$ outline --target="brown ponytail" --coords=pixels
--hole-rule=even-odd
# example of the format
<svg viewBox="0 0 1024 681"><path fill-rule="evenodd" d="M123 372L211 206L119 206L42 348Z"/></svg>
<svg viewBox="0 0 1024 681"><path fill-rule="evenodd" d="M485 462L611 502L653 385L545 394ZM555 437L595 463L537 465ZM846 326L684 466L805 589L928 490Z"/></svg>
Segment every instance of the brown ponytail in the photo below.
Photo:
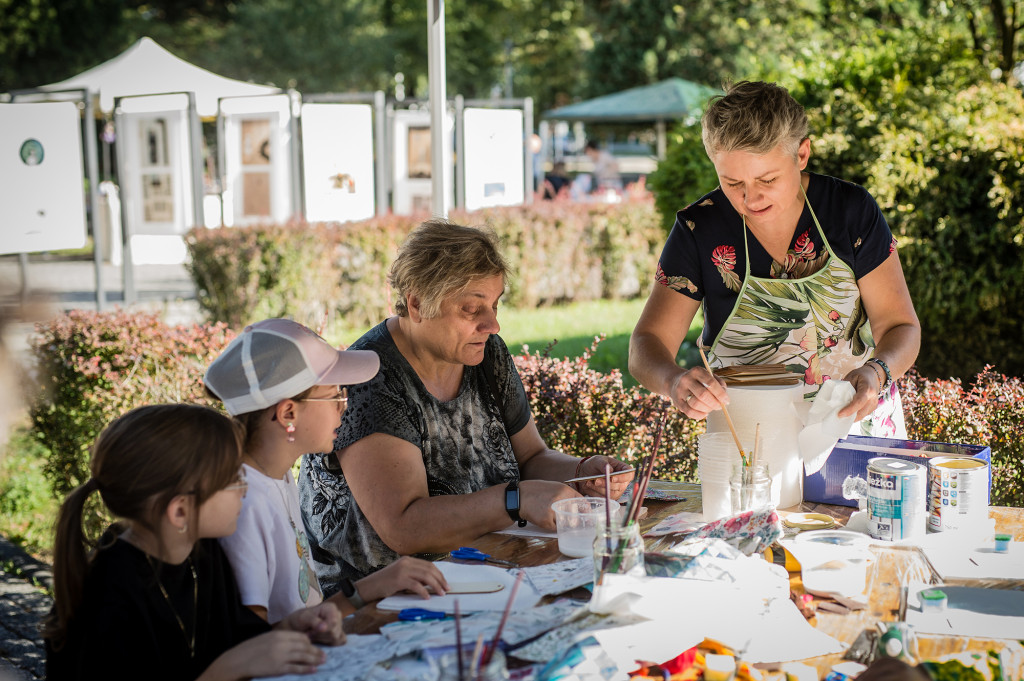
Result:
<svg viewBox="0 0 1024 681"><path fill-rule="evenodd" d="M116 516L136 523L155 533L159 516L175 496L186 493L195 495L196 513L204 501L236 479L241 459L242 432L239 425L213 409L197 405L168 404L139 407L114 420L98 437L92 452L90 480L71 492L62 504L56 530L53 573L55 607L44 624L43 636L57 649L63 644L70 623L83 600L91 557L87 553L86 540L82 527L83 510L91 492L99 490L104 504Z"/></svg>

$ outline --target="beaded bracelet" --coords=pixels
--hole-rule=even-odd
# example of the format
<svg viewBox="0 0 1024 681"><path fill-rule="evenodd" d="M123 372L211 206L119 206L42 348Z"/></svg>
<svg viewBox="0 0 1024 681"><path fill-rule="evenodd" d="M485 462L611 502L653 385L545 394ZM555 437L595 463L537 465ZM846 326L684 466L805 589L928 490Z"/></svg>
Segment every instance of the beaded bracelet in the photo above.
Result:
<svg viewBox="0 0 1024 681"><path fill-rule="evenodd" d="M593 456L585 456L580 459L578 463L573 477L576 478L580 477L580 473L582 465L589 459ZM574 489L579 492L579 482L571 483Z"/></svg>
<svg viewBox="0 0 1024 681"><path fill-rule="evenodd" d="M879 395L889 388L892 383L892 378L890 370L887 364L882 360L876 357L872 357L865 362L865 364L873 364L880 368L884 373L884 382L880 374L879 376L880 384Z"/></svg>

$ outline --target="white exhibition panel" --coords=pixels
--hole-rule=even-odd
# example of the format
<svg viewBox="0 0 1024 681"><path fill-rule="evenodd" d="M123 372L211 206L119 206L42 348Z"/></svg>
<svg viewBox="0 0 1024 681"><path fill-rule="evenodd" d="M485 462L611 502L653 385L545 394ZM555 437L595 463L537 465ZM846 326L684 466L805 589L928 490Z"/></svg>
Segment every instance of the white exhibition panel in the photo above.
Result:
<svg viewBox="0 0 1024 681"><path fill-rule="evenodd" d="M157 248L135 248L135 236L181 236L196 224L193 197L188 97L180 94L127 98L120 101L118 142L121 146L119 157L124 167L120 170L122 211L132 242L132 261L137 264L152 264L163 261L163 256Z"/></svg>
<svg viewBox="0 0 1024 681"><path fill-rule="evenodd" d="M306 219L311 222L367 220L375 215L375 192L372 105L361 104L309 103L302 105L301 119L302 123L303 170Z"/></svg>
<svg viewBox="0 0 1024 681"><path fill-rule="evenodd" d="M487 207L518 205L525 201L524 146L523 112L518 109L497 109L465 108L463 117L464 145L465 201L468 211Z"/></svg>
<svg viewBox="0 0 1024 681"><path fill-rule="evenodd" d="M70 102L48 103L0 104L0 128L6 132L0 136L0 198L6 213L3 230L4 237L0 242L0 253L24 253L82 247L85 243L86 233L81 121L77 106Z"/></svg>
<svg viewBox="0 0 1024 681"><path fill-rule="evenodd" d="M430 112L426 110L396 110L394 114L393 127L393 210L395 214L407 215L416 212L436 213L432 207L432 172ZM449 203L453 203L454 189L453 182L454 172L451 163L446 163L444 183L449 197ZM452 146L453 118L446 114L445 136L448 151Z"/></svg>
<svg viewBox="0 0 1024 681"><path fill-rule="evenodd" d="M224 222L226 226L288 221L294 214L291 196L291 146L293 142L290 130L291 104L288 95L263 96L221 99L221 115L224 122L224 137L225 179L223 197Z"/></svg>

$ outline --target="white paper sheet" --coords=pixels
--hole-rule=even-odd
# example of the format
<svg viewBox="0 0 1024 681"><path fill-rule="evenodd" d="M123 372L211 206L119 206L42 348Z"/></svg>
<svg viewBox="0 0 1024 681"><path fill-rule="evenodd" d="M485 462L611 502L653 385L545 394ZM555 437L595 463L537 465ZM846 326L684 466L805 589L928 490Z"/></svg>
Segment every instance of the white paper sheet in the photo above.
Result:
<svg viewBox="0 0 1024 681"><path fill-rule="evenodd" d="M400 594L388 597L376 604L379 609L396 611L408 608L422 608L454 614L455 599L459 601L460 611L464 613L483 611L501 611L505 609L519 570L506 570L489 565L477 564L460 564L442 561L435 563L449 582L499 582L505 586L502 590L490 593L432 596L428 601L415 594ZM532 607L539 601L540 596L525 577L516 594L512 610L520 610Z"/></svg>
<svg viewBox="0 0 1024 681"><path fill-rule="evenodd" d="M528 521L525 527L518 527L517 522L502 530L497 531L497 533L521 536L552 538L557 538L557 532L545 530Z"/></svg>
<svg viewBox="0 0 1024 681"><path fill-rule="evenodd" d="M754 558L763 565L744 565L743 578L732 584L721 581L702 581L689 579L639 578L611 575L595 592L590 608L595 611L638 615L649 619L653 624L652 631L672 632L667 643L662 636L652 636L613 645L617 630L607 630L599 640L615 647L607 650L612 657L628 654L643 659L665 661L705 638L713 638L738 651L746 661L753 663L772 663L809 658L842 651L844 646L833 638L814 629L803 617L789 598L788 581L776 573L761 558ZM675 651L665 657L665 644Z"/></svg>
<svg viewBox="0 0 1024 681"><path fill-rule="evenodd" d="M593 558L580 558L539 566L523 568L526 578L540 596L559 594L593 582L595 571Z"/></svg>
<svg viewBox="0 0 1024 681"><path fill-rule="evenodd" d="M338 646L321 646L327 656L326 661L312 674L288 675L269 677L275 681L359 681L365 678L372 667L378 663L393 658L397 648L382 635L361 635L349 634L345 644Z"/></svg>
<svg viewBox="0 0 1024 681"><path fill-rule="evenodd" d="M1006 553L995 553L994 548L994 541L991 534L977 534L965 532L930 534L922 543L922 550L934 569L943 580L966 579L1024 579L1024 546L1019 542L1011 542L1009 549Z"/></svg>
<svg viewBox="0 0 1024 681"><path fill-rule="evenodd" d="M1024 640L1024 592L1019 591L957 586L928 586L917 584L908 589L906 620L917 632L980 638ZM926 589L939 589L947 595L948 603L944 610L933 612L922 612L920 605L920 592Z"/></svg>

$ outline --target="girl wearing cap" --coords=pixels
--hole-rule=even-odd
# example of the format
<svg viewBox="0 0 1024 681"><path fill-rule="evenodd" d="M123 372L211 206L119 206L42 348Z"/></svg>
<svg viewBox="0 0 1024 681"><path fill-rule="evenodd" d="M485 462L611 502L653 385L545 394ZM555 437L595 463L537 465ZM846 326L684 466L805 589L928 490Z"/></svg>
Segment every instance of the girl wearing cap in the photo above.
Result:
<svg viewBox="0 0 1024 681"><path fill-rule="evenodd" d="M139 407L114 420L99 436L92 451L90 479L68 495L61 508L54 547L54 608L44 624L48 680L77 679L232 679L311 672L326 659L313 642L336 645L344 641L339 610L329 603L291 613L273 628L242 605L230 565L214 538L232 533L247 486L240 472L241 434L237 425L216 410L196 405L168 404ZM95 546L85 540L81 516L91 494L98 491L108 510L121 520L106 531Z"/></svg>
<svg viewBox="0 0 1024 681"><path fill-rule="evenodd" d="M616 471L629 466L605 455L580 459L548 448L537 431L522 383L509 352L498 334L497 309L506 284L507 267L492 233L439 220L422 223L403 243L388 275L399 313L370 330L350 347L373 350L381 357L381 371L372 381L350 390L351 407L345 414L332 454L305 456L299 476L303 514L311 531L315 566L326 591L344 587L344 580L372 573L406 554L442 555L489 532L527 521L554 530L553 501L585 494L604 495L604 480L581 483L578 491L563 482L571 478L604 473L606 462ZM619 498L632 476L614 476L610 495Z"/></svg>
<svg viewBox="0 0 1024 681"><path fill-rule="evenodd" d="M299 507L298 491L289 471L303 453L330 451L348 399L348 386L365 382L377 373L380 361L373 351L339 351L307 327L287 319L268 319L246 327L209 367L203 380L210 392L223 401L228 412L245 427L243 466L249 486L235 533L220 540L234 570L244 604L272 624L297 609L319 603L324 598L317 577L311 565L312 554ZM439 570L431 562L409 557L401 559L387 569L346 586L332 601L347 615L365 602L410 590L428 599L430 591L442 595L448 587Z"/></svg>

